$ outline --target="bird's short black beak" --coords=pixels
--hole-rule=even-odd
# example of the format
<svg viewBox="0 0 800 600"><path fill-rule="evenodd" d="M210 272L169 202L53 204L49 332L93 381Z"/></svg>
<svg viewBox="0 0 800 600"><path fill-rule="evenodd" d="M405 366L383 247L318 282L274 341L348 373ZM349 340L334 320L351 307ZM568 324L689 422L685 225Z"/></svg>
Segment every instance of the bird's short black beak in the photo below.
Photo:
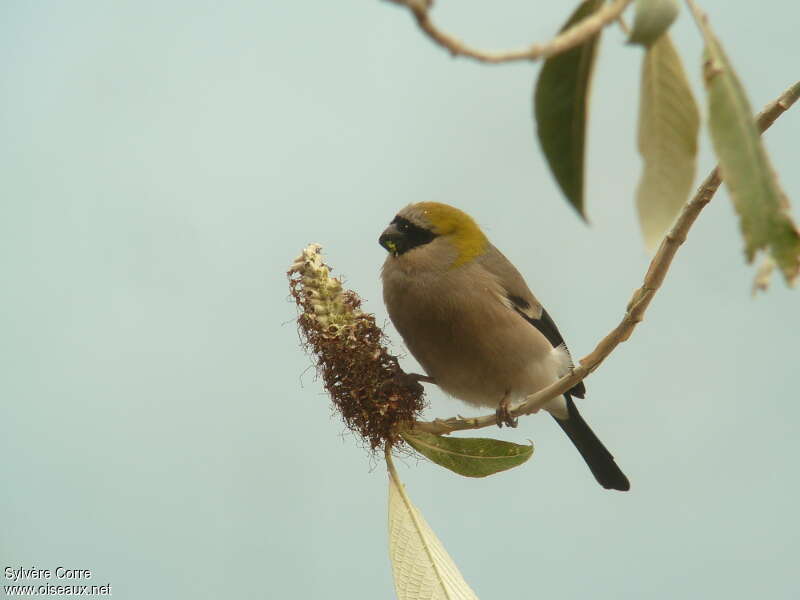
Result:
<svg viewBox="0 0 800 600"><path fill-rule="evenodd" d="M405 245L405 236L394 225L390 225L381 235L378 240L380 245L384 247L389 253L396 256L402 253Z"/></svg>

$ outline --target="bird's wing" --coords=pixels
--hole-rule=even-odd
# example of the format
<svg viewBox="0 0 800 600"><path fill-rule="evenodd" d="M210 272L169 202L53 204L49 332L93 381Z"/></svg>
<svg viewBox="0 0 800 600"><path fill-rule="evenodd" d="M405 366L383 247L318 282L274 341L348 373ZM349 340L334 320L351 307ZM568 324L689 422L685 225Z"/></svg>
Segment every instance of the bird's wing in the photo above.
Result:
<svg viewBox="0 0 800 600"><path fill-rule="evenodd" d="M508 306L516 312L537 329L550 343L554 347L562 346L568 351L566 344L555 323L548 313L533 295L519 272L507 258L498 250L494 246L490 246L482 261L483 266L497 278L505 293L505 300ZM568 391L570 395L580 398L585 398L585 386L582 381Z"/></svg>

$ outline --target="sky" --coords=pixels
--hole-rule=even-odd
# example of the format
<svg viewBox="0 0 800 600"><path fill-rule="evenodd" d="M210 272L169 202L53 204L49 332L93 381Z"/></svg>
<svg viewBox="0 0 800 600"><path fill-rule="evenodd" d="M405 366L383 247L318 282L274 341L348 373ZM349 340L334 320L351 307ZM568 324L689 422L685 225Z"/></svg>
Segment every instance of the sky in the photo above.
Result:
<svg viewBox="0 0 800 600"><path fill-rule="evenodd" d="M618 321L649 264L633 210L640 165L635 143L641 49L628 46L617 27L603 35L593 86L587 148L587 227L563 200L535 143L531 99L539 64L489 66L451 57L424 37L406 12L389 2L4 1L0 7L0 267L3 283L0 317L0 568L18 567L91 569L89 584L108 584L115 598L394 598L387 548L387 480L385 467L344 430L299 344L285 271L306 244L320 242L328 262L385 327L407 371L419 369L392 328L381 300L379 270L385 256L376 239L398 209L413 201L444 201L468 211L521 272L557 323L575 357L585 356ZM580 410L632 481L628 494L602 490L559 428L542 414L523 418L518 429L480 433L536 446L525 466L485 479L465 479L421 460L403 459L397 465L408 492L480 598L623 599L797 597L799 407L795 390L798 295L777 279L768 293L753 299L735 214L723 189L701 215L645 318L631 337L589 379ZM786 0L764 3L701 1L757 111L797 79L797 4ZM568 16L568 3L438 1L433 16L448 32L483 48L513 48L549 38ZM800 218L800 172L797 167L800 108L783 116L765 137L775 168ZM700 37L684 7L672 31L704 115ZM432 388L426 417L480 414ZM697 180L715 164L703 131Z"/></svg>

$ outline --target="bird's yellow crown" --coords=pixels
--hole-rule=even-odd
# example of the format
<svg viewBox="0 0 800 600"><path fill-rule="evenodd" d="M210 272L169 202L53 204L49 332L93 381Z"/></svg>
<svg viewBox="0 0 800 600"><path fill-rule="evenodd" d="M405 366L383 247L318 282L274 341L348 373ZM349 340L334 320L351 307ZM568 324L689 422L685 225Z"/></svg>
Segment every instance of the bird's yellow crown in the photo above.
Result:
<svg viewBox="0 0 800 600"><path fill-rule="evenodd" d="M458 256L451 267L456 267L468 263L485 252L489 243L488 239L471 216L457 208L446 204L435 202L420 202L415 207L432 226L435 233L442 236L449 236L451 241L458 251Z"/></svg>

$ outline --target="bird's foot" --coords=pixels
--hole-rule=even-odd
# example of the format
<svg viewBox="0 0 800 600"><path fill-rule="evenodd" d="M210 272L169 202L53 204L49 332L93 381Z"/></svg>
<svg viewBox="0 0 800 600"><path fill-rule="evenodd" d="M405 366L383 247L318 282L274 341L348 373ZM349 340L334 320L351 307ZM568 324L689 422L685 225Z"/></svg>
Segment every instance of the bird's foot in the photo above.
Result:
<svg viewBox="0 0 800 600"><path fill-rule="evenodd" d="M505 425L512 428L516 428L518 425L518 419L513 417L510 413L510 401L507 393L500 402L499 406L496 412L497 424L501 428Z"/></svg>
<svg viewBox="0 0 800 600"><path fill-rule="evenodd" d="M413 373L398 372L390 379L386 380L383 384L383 386L387 386L393 384L400 387L405 388L417 393L422 393L424 389L420 382L435 383L435 380L431 377L424 375Z"/></svg>

